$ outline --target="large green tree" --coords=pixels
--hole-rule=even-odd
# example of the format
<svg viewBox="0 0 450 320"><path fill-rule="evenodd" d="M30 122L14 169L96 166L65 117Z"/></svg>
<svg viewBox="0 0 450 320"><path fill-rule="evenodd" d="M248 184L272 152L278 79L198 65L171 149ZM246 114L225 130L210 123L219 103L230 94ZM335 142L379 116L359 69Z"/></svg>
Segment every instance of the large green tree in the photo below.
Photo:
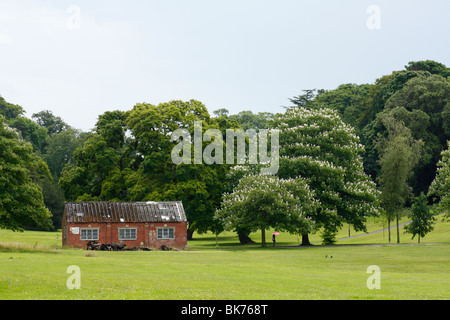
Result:
<svg viewBox="0 0 450 320"><path fill-rule="evenodd" d="M85 199L96 200L125 200L127 197L127 186L125 182L130 170L129 168L132 160L125 144L125 135L126 125L124 119L124 112L120 111L107 112L99 117L95 130L87 139L82 146L76 149L73 155L73 161L68 161L61 173L60 184L65 196L65 200L72 201ZM71 139L70 134L66 133L58 138L67 139ZM59 149L62 153L62 157L71 154L63 149ZM73 149L75 142L69 142L68 147ZM117 123L117 118L122 117L122 122ZM111 119L111 123L104 120L107 118ZM58 163L55 163L55 167L58 168ZM58 159L55 154L54 160Z"/></svg>
<svg viewBox="0 0 450 320"><path fill-rule="evenodd" d="M147 104L138 104L129 113L127 120L136 148L138 168L129 178L133 183L129 191L131 198L139 198L143 197L147 200L178 200L183 201L189 224L187 237L191 238L194 232L203 233L212 229L217 230L213 217L215 210L220 204L223 191L223 181L229 167L225 164L216 164L196 163L192 160L190 164L181 163L176 165L172 160L172 152L177 143L171 136L176 130L184 129L193 137L195 122L202 122L202 135L209 129L219 130L225 136L225 129L237 127L237 123L223 116L216 118L211 118L205 106L200 101L192 100L190 101L173 101L155 106ZM207 143L203 141L203 150ZM191 157L196 156L193 151Z"/></svg>
<svg viewBox="0 0 450 320"><path fill-rule="evenodd" d="M36 228L49 229L51 226L51 214L46 208L44 204L41 188L32 181L32 174L38 174L40 162L36 155L34 155L32 145L21 140L15 130L8 126L5 122L3 116L0 116L0 223L0 228L10 229L16 231L22 231L27 228Z"/></svg>
<svg viewBox="0 0 450 320"><path fill-rule="evenodd" d="M172 140L172 132L182 128L193 134L195 120L203 124L202 133L208 129L214 128L223 132L230 127L237 126L235 122L225 117L211 118L205 106L200 101L190 101L172 101L155 105L143 103L137 105L131 110L126 112L120 111L107 112L100 116L92 134L74 153L73 162L66 165L61 175L60 183L67 200L77 201L88 200L119 201L183 201L189 224L188 235L190 239L194 232L204 233L212 228L217 229L213 218L215 209L220 203L223 190L223 182L228 166L220 164L175 164L171 158L176 142Z"/></svg>
<svg viewBox="0 0 450 320"><path fill-rule="evenodd" d="M33 114L32 118L34 121L25 117L25 110L20 106L8 103L0 96L0 115L3 115L8 126L15 129L21 140L31 143L33 147L34 159L36 159L34 167L30 167L30 176L34 184L38 185L42 190L45 205L52 214L54 228L58 228L61 223L61 219L63 212L64 200L58 182L61 170L65 165L71 161L73 153L80 138L80 133L72 129L59 117L55 116L52 112L47 110Z"/></svg>

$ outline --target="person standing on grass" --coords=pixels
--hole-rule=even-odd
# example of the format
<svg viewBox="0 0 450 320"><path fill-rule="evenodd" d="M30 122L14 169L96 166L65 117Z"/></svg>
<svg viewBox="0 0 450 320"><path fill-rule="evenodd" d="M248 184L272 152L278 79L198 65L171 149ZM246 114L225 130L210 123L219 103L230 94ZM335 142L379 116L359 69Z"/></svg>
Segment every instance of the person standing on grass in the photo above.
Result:
<svg viewBox="0 0 450 320"><path fill-rule="evenodd" d="M273 244L273 248L275 246L276 240L276 236L274 233L272 238Z"/></svg>

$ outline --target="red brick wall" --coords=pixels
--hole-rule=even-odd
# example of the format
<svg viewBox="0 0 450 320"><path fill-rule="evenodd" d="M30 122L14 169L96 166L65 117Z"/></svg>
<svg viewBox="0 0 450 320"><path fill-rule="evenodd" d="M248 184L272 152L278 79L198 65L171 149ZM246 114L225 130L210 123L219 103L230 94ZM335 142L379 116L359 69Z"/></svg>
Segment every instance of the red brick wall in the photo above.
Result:
<svg viewBox="0 0 450 320"><path fill-rule="evenodd" d="M81 229L86 228L99 228L99 237L98 242L108 244L115 243L122 243L126 244L127 248L138 247L144 247L156 249L159 249L163 244L167 246L182 249L187 245L187 225L185 221L181 223L73 223L63 224L63 233L62 242L63 246L86 248L87 243L91 240L81 240ZM136 240L119 240L119 228L136 228ZM175 228L174 235L174 239L157 239L157 228L160 227ZM71 227L79 228L79 233L74 235L71 231Z"/></svg>

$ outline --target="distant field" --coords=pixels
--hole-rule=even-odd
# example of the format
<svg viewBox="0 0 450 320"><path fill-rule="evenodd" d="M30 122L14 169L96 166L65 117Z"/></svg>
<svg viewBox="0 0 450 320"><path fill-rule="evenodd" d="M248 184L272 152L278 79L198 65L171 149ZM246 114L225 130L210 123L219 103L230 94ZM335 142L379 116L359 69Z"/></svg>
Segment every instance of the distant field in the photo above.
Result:
<svg viewBox="0 0 450 320"><path fill-rule="evenodd" d="M359 236L351 239L346 239L349 235L348 224L344 226L337 235L337 245L346 244L388 244L388 231L381 232L367 235L363 232L355 232L352 228L350 231L350 236ZM434 226L434 230L425 237L421 239L421 243L450 243L450 222L442 222L443 214L436 216L436 223ZM198 235L194 234L194 240L189 242L189 246L195 248L214 248L216 245L216 239L214 234ZM219 235L218 244L219 247L230 247L240 246L239 240L235 233L231 232L225 232ZM301 237L286 233L282 233L276 237L277 245L282 246L295 246L301 244ZM384 225L377 219L373 218L369 218L366 225L368 233L382 230L388 227ZM400 243L405 244L417 244L417 237L413 239L411 235L404 233L404 227L400 226ZM391 227L391 244L397 243L397 238L396 224L392 222ZM310 240L313 244L319 245L323 242L319 232L310 236ZM255 232L249 236L259 245L261 241L261 236L260 232ZM274 230L270 230L266 232L266 241L268 246L272 245L271 235ZM398 222L401 224L407 222L408 218L404 217Z"/></svg>
<svg viewBox="0 0 450 320"><path fill-rule="evenodd" d="M261 248L257 245L243 247L238 244L236 236L232 233L225 233L219 236L220 249L215 249L215 237L210 235L196 236L197 240L189 242L189 250L180 252L88 252L81 250L60 248L60 233L44 232L15 233L0 229L0 299L162 299L166 300L233 299L266 300L285 299L290 300L313 299L450 299L450 245L421 245L353 247L341 246L324 247L319 245L307 248ZM434 242L449 243L449 223L438 222L435 231L427 236L423 242ZM366 283L368 277L367 268L372 265L380 266L381 273L381 290L368 290ZM81 290L69 290L65 284L69 276L66 272L70 265L77 265L81 271ZM381 233L343 241L341 243L387 243L386 236ZM280 245L298 245L296 236L282 234L278 237ZM402 234L402 242L417 243L409 240L411 236ZM251 236L256 241L260 241L259 232ZM311 241L320 241L320 236L311 236ZM348 230L343 230L342 237L348 236ZM378 228L374 223L369 230Z"/></svg>

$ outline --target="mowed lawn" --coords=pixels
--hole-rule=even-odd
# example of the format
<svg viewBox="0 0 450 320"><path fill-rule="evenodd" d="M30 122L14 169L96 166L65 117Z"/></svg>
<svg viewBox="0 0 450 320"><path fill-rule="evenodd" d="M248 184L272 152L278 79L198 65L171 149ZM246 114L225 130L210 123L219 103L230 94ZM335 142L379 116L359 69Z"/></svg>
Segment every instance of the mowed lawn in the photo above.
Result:
<svg viewBox="0 0 450 320"><path fill-rule="evenodd" d="M336 236L337 241L336 245L353 244L389 244L388 237L388 233L386 224L382 224L378 219L369 217L366 224L368 234L362 231L356 232L351 228L350 231L350 239L348 225L344 225ZM436 221L434 225L434 230L421 239L421 244L440 243L450 243L450 222L443 221L444 214L436 215ZM216 248L216 240L214 234L199 235L195 234L195 240L189 242L189 246L196 249L207 248ZM236 234L232 232L224 232L219 235L217 246L227 248L231 247L236 248L242 247ZM282 232L281 234L276 236L276 242L278 246L298 246L301 242L301 237ZM400 227L400 244L417 244L417 236L413 240L411 234L405 234L402 224L409 221L408 217L404 217L399 221ZM322 242L321 233L320 231L309 236L311 243L319 246ZM395 223L391 223L391 244L397 243L397 232ZM251 239L260 245L261 241L261 232L255 232L250 235ZM272 246L272 232L276 230L268 230L266 233L266 241L268 246Z"/></svg>
<svg viewBox="0 0 450 320"><path fill-rule="evenodd" d="M299 248L261 248L257 246L211 249L209 245L215 243L209 237L196 241L188 251L152 252L89 252L72 249L59 249L60 237L58 233L27 232L20 234L2 230L0 234L0 277L0 299L143 299L186 300L195 299L221 300L234 299L265 300L285 299L289 300L318 299L450 299L450 245L351 247L344 246ZM381 271L381 290L371 290L367 288L367 268L372 265L378 265ZM81 289L68 290L66 282L69 276L66 269L72 265L78 266L81 271ZM4 244L8 242L15 242L24 239L23 244ZM233 241L220 238L220 242Z"/></svg>

